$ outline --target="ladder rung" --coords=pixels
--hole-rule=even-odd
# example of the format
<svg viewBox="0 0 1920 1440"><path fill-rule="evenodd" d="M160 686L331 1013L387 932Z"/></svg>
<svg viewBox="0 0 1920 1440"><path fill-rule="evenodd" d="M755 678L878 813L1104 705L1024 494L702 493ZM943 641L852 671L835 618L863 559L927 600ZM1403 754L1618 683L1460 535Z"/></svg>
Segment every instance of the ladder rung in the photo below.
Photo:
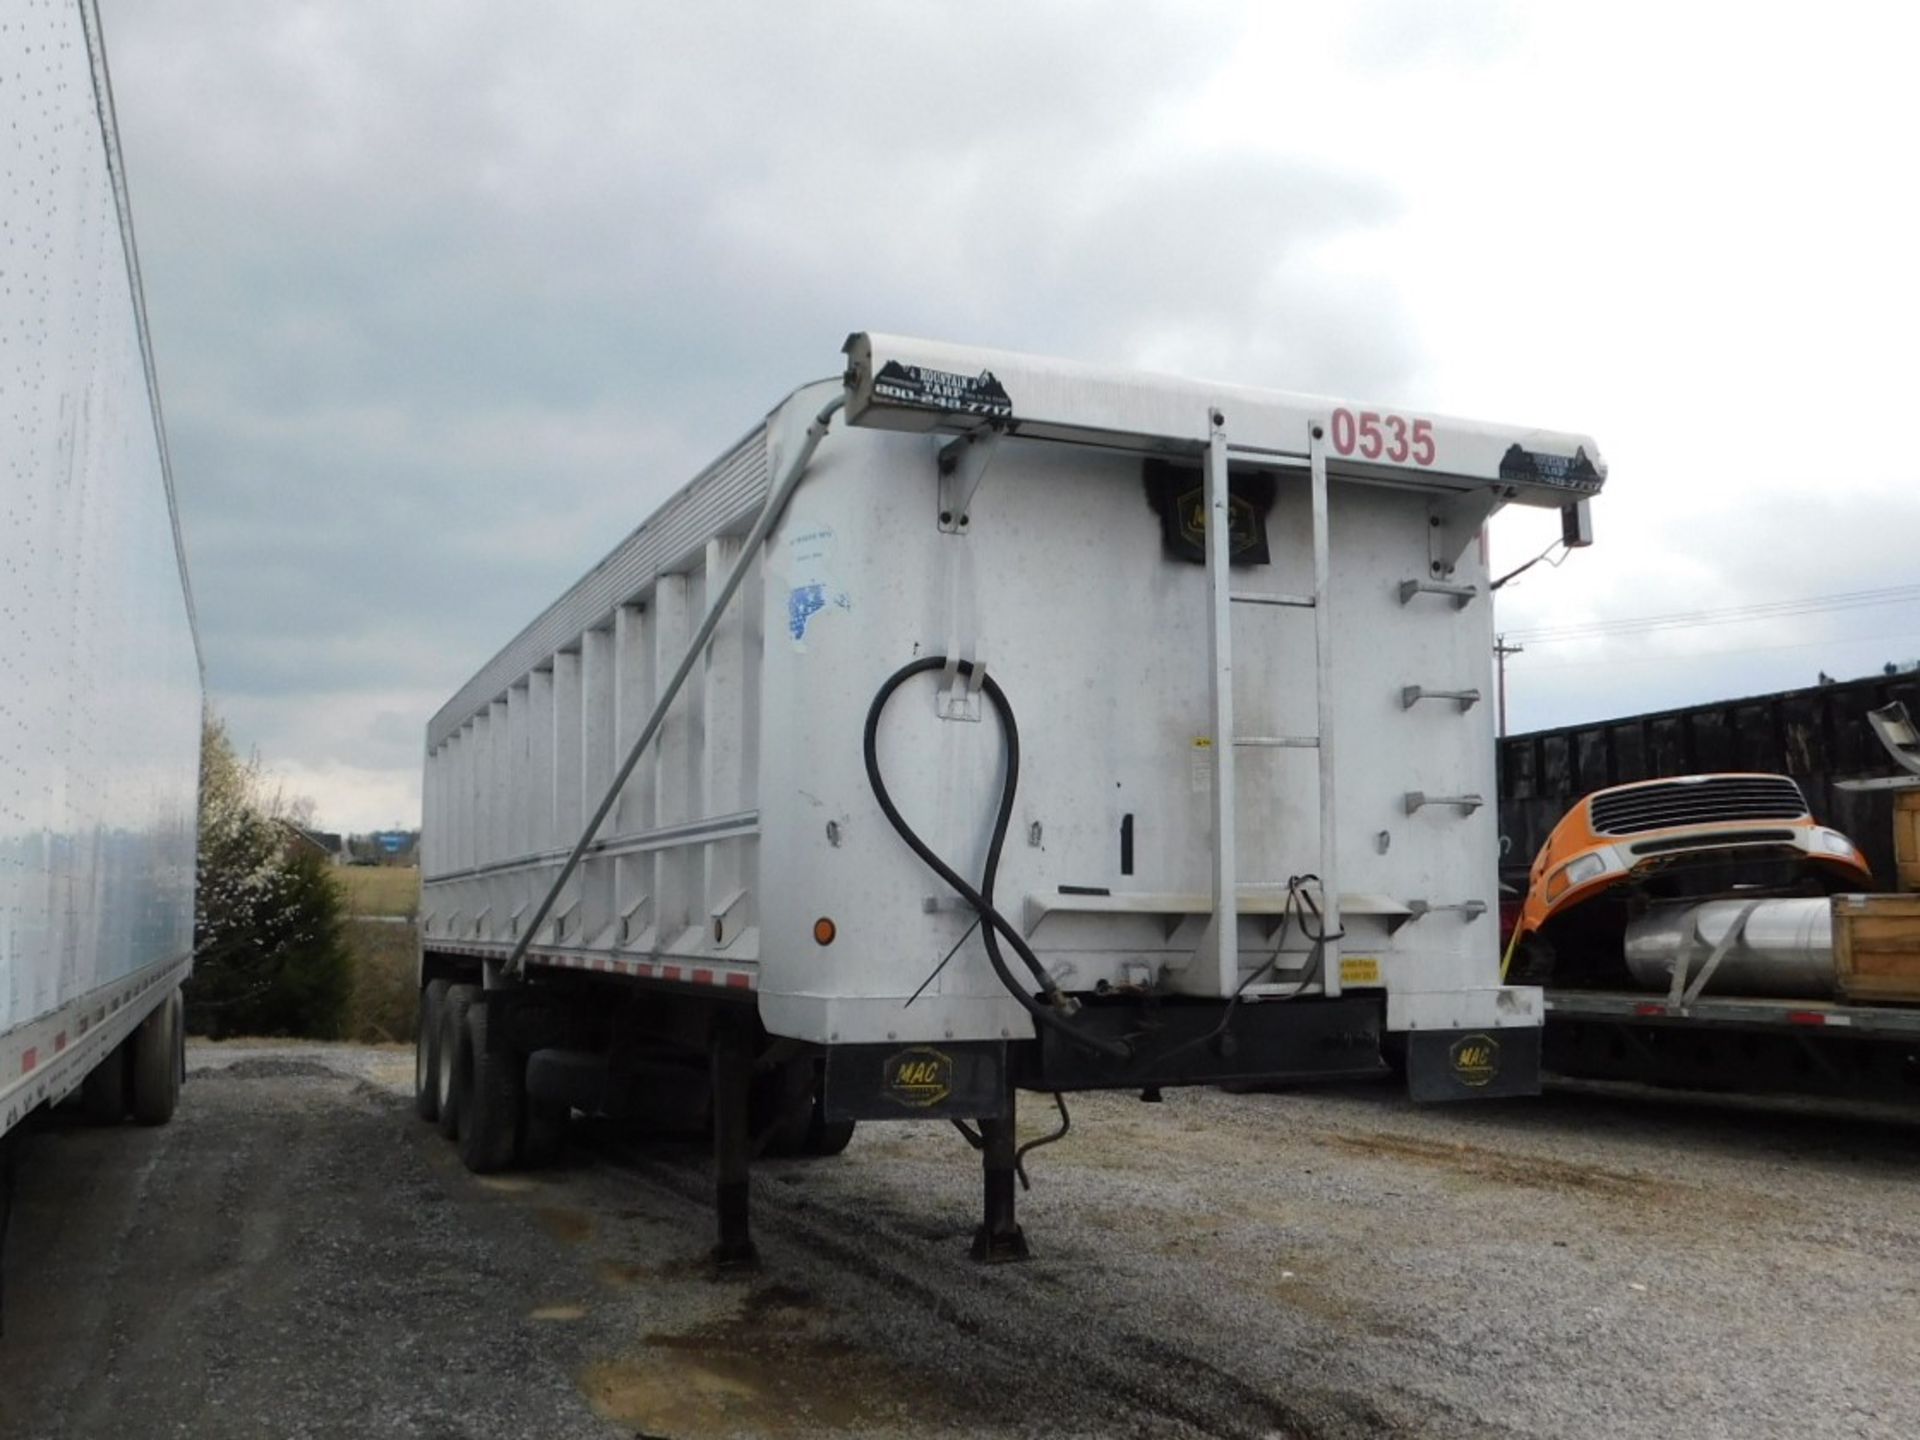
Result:
<svg viewBox="0 0 1920 1440"><path fill-rule="evenodd" d="M1416 579L1401 582L1398 588L1399 599L1403 605L1408 603L1418 594L1429 594L1450 597L1457 608L1464 608L1480 593L1477 586Z"/></svg>
<svg viewBox="0 0 1920 1440"><path fill-rule="evenodd" d="M1316 736L1243 736L1233 739L1236 746L1274 748L1318 748L1320 741Z"/></svg>
<svg viewBox="0 0 1920 1440"><path fill-rule="evenodd" d="M1406 902L1412 919L1417 919L1429 914L1448 912L1460 913L1464 921L1471 922L1487 912L1488 908L1486 902L1477 899L1451 904L1435 904L1423 899L1411 899Z"/></svg>
<svg viewBox="0 0 1920 1440"><path fill-rule="evenodd" d="M1314 608L1317 600L1311 595L1239 591L1230 593L1230 600L1235 603L1300 608Z"/></svg>
<svg viewBox="0 0 1920 1440"><path fill-rule="evenodd" d="M1482 697L1478 689L1450 690L1437 690L1415 685L1402 687L1402 706L1409 709L1423 699L1433 700L1437 699L1455 701L1463 712L1472 708Z"/></svg>
<svg viewBox="0 0 1920 1440"><path fill-rule="evenodd" d="M1456 807L1464 814L1471 814L1486 803L1479 794L1437 795L1417 791L1405 793L1405 810L1410 816L1426 806Z"/></svg>

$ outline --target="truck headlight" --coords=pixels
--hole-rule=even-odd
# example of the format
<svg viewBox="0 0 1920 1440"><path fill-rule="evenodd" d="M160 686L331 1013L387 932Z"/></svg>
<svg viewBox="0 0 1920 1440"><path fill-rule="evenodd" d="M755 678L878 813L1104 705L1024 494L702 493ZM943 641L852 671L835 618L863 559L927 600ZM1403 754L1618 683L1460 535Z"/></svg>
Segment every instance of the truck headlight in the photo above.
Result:
<svg viewBox="0 0 1920 1440"><path fill-rule="evenodd" d="M1814 831L1815 846L1826 854L1851 858L1858 853L1856 848L1846 836L1837 831L1828 828L1820 827Z"/></svg>
<svg viewBox="0 0 1920 1440"><path fill-rule="evenodd" d="M1607 868L1604 858L1597 854L1589 853L1575 858L1553 873L1548 882L1546 893L1549 900L1554 899L1571 887L1582 884L1603 874Z"/></svg>

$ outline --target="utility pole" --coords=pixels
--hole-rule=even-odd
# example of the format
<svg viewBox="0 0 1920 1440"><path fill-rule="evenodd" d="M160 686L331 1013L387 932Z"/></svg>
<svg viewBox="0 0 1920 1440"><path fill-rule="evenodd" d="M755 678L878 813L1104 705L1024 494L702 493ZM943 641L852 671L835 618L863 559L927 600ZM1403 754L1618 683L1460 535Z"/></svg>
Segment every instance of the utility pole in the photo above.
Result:
<svg viewBox="0 0 1920 1440"><path fill-rule="evenodd" d="M1525 647L1518 645L1508 645L1503 634L1498 634L1494 649L1497 665L1497 736L1504 737L1507 732L1507 708L1506 661L1508 656L1523 653Z"/></svg>

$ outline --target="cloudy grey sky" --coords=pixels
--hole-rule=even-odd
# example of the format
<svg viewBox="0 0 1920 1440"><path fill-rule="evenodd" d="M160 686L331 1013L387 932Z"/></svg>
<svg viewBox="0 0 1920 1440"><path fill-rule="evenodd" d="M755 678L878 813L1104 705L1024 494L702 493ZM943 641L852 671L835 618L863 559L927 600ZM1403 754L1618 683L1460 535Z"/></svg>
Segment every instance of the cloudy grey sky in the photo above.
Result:
<svg viewBox="0 0 1920 1440"><path fill-rule="evenodd" d="M501 642L788 389L838 368L841 337L870 327L1594 432L1613 466L1593 548L1502 591L1500 625L1514 631L1920 583L1909 548L1920 527L1907 336L1920 320L1913 171L1915 11L1893 7L1379 1L1350 4L501 4L102 0L211 687L233 730L337 827L415 820L424 719ZM1796 684L1920 655L1920 603L1530 645L1510 670L1516 729ZM1517 563L1547 542L1535 516L1496 524L1496 561Z"/></svg>

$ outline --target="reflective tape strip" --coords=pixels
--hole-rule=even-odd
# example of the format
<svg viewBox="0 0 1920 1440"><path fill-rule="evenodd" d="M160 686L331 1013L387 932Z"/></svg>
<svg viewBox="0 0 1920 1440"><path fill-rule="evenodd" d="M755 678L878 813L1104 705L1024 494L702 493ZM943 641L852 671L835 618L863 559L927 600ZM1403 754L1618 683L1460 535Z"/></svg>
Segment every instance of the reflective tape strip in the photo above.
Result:
<svg viewBox="0 0 1920 1440"><path fill-rule="evenodd" d="M622 956L536 949L528 952L526 959L531 965L633 977L730 990L757 990L757 969L744 967L736 968L710 964L698 966L626 958ZM437 942L428 947L435 953L459 955L487 960L503 960L511 948L504 946Z"/></svg>
<svg viewBox="0 0 1920 1440"><path fill-rule="evenodd" d="M97 988L44 1015L0 1035L0 1134L4 1134L39 1105L61 1099L81 1082L88 1071L147 1015L166 993L190 975L192 957L184 955L152 964L133 975Z"/></svg>

